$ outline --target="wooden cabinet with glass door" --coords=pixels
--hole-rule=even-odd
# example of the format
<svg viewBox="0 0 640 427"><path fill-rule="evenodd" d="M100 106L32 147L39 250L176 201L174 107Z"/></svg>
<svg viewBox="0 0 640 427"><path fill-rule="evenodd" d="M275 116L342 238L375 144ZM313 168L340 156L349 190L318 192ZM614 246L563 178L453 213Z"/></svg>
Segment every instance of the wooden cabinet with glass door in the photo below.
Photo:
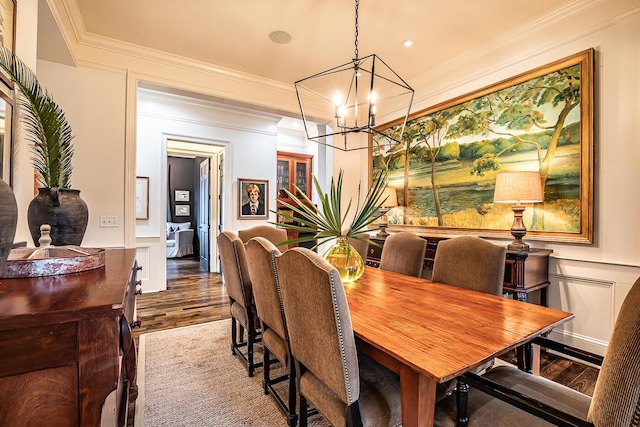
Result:
<svg viewBox="0 0 640 427"><path fill-rule="evenodd" d="M279 201L282 200L292 205L295 203L286 194L285 189L299 197L296 187L301 190L310 198L312 190L312 156L308 155L278 151L277 156L277 192L278 198L277 207L278 211L290 210ZM299 238L299 232L294 230L287 230L289 239ZM310 247L315 245L313 243L309 244L303 243L302 245ZM282 222L281 217L277 221ZM297 246L292 244L290 247Z"/></svg>
<svg viewBox="0 0 640 427"><path fill-rule="evenodd" d="M312 181L311 175L312 171L312 156L308 155L278 151L277 156L277 184L278 198L283 199L287 198L286 193L281 190L285 189L292 193L297 195L294 190L296 186L303 191L310 198Z"/></svg>

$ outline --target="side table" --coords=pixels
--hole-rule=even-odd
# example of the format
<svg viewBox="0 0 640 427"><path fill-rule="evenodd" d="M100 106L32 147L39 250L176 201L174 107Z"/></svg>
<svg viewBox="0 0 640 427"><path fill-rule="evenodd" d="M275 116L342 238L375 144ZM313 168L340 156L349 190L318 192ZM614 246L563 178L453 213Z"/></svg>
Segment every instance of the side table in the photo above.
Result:
<svg viewBox="0 0 640 427"><path fill-rule="evenodd" d="M532 248L529 252L508 251L505 258L505 266L503 294L513 295L515 299L526 302L531 302L529 297L532 292L540 291L540 305L548 306L547 289L550 283L548 279L548 263L552 250ZM433 270L433 263L439 241L449 239L447 237L420 236L427 240L427 249L425 255L424 270ZM373 267L379 267L382 250L382 247L370 245L367 254L366 264ZM372 235L371 240L383 246L385 239Z"/></svg>

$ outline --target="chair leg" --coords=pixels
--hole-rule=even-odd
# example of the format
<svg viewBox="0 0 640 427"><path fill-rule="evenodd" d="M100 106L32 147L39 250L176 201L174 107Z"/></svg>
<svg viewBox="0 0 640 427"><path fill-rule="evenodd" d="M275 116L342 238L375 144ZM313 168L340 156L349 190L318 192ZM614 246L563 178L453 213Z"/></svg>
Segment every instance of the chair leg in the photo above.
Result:
<svg viewBox="0 0 640 427"><path fill-rule="evenodd" d="M299 414L299 422L298 426L301 427L307 427L308 423L307 410L307 401L306 399L303 395L299 394L300 405Z"/></svg>
<svg viewBox="0 0 640 427"><path fill-rule="evenodd" d="M347 407L345 415L346 417L346 423L347 427L363 427L363 424L360 411L358 401L356 401Z"/></svg>
<svg viewBox="0 0 640 427"><path fill-rule="evenodd" d="M237 328L236 319L232 317L231 320L231 354L234 355L235 353L235 349L237 345Z"/></svg>
<svg viewBox="0 0 640 427"><path fill-rule="evenodd" d="M306 398L300 393L300 380L302 376L304 368L297 360L290 356L288 361L291 367L289 372L295 372L295 390L294 399L299 399L298 424L299 427L307 427L308 421L308 407ZM291 383L289 389L291 393L292 388ZM290 399L291 402L291 396Z"/></svg>
<svg viewBox="0 0 640 427"><path fill-rule="evenodd" d="M468 423L468 397L469 385L459 379L457 381L456 395L457 417L457 427L466 427Z"/></svg>
<svg viewBox="0 0 640 427"><path fill-rule="evenodd" d="M247 339L247 354L249 375L247 376L252 377L254 374L255 368L261 364L254 364L254 346L256 339L256 331L255 326L253 320L253 314L248 311L248 318Z"/></svg>
<svg viewBox="0 0 640 427"><path fill-rule="evenodd" d="M267 347L263 345L263 390L265 395L269 394L268 390L268 386L270 382L270 359L269 351Z"/></svg>
<svg viewBox="0 0 640 427"><path fill-rule="evenodd" d="M518 369L528 373L533 373L533 346L530 342L516 348L516 353L517 365Z"/></svg>
<svg viewBox="0 0 640 427"><path fill-rule="evenodd" d="M288 366L289 370L288 389L288 410L289 427L295 427L297 422L298 417L296 411L296 378L295 367L290 358L289 357Z"/></svg>
<svg viewBox="0 0 640 427"><path fill-rule="evenodd" d="M241 343L245 341L244 334L245 329L243 325L241 324L239 324L239 340Z"/></svg>
<svg viewBox="0 0 640 427"><path fill-rule="evenodd" d="M255 366L254 363L254 354L253 350L254 344L254 335L249 331L247 331L247 348L248 370L248 376L251 377L254 375Z"/></svg>

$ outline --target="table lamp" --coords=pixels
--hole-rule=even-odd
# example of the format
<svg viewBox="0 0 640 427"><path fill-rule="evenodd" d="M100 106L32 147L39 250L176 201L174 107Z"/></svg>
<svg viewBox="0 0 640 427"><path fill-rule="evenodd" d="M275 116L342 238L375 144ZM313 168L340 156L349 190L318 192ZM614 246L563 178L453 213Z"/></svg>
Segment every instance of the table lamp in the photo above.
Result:
<svg viewBox="0 0 640 427"><path fill-rule="evenodd" d="M529 203L542 202L543 198L540 174L537 172L520 171L516 172L505 172L497 174L494 195L494 202L508 202L513 203L511 208L514 214L514 221L511 229L511 233L516 239L506 247L510 250L521 251L525 252L529 250L529 245L523 242L523 238L526 234L526 228L523 221L523 213L525 209L524 203Z"/></svg>
<svg viewBox="0 0 640 427"><path fill-rule="evenodd" d="M380 212L383 214L380 218L380 224L379 222L380 231L377 235L377 237L385 237L389 234L385 231L388 224L387 212L392 208L398 206L397 199L396 188L390 187L386 187L381 197L381 200L385 200L380 208Z"/></svg>

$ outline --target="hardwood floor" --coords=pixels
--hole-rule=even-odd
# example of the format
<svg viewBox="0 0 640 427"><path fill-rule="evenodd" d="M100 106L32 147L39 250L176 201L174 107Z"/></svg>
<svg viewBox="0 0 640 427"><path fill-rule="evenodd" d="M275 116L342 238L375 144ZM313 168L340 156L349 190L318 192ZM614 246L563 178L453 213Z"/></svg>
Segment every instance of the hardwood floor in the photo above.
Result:
<svg viewBox="0 0 640 427"><path fill-rule="evenodd" d="M220 275L207 272L200 268L198 260L194 258L167 259L167 291L143 294L137 298L137 313L142 326L133 330L137 347L140 334L224 319L229 317L228 298L222 284ZM541 357L541 375L591 396L593 392L598 372L595 368L549 353L544 353ZM128 426L133 426L133 405L130 406ZM510 361L514 355L508 353L503 359Z"/></svg>
<svg viewBox="0 0 640 427"><path fill-rule="evenodd" d="M208 273L200 267L197 258L176 258L167 260L167 291L143 294L137 298L137 308L138 318L141 322L141 327L135 330L136 338L143 333L185 326L229 318L228 298L222 284L220 275Z"/></svg>

